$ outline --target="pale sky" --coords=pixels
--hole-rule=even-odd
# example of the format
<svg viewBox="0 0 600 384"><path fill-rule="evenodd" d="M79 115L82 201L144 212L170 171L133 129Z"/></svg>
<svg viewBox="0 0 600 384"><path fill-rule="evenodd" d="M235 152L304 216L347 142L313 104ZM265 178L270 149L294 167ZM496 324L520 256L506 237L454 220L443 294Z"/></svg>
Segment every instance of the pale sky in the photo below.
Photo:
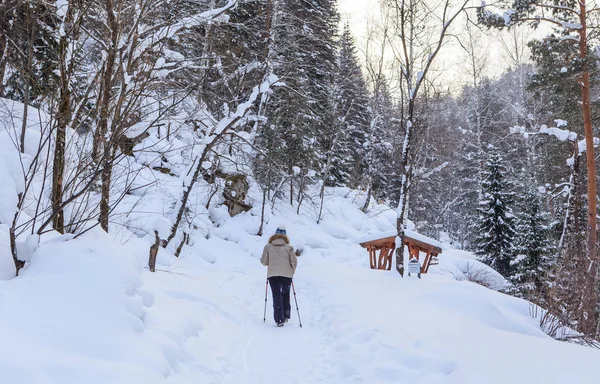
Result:
<svg viewBox="0 0 600 384"><path fill-rule="evenodd" d="M338 9L343 23L347 21L349 22L359 50L363 49L368 25L368 21L378 17L380 6L378 0L338 0ZM466 72L463 65L461 65L465 58L465 52L455 40L449 42L448 46L444 47L437 59L437 65L443 72L443 77L453 83L448 85L457 85L457 79L465 78ZM481 38L482 49L486 51L488 57L487 72L488 76L495 77L502 73L507 66L504 56L504 50L500 42L496 37L492 38L485 36ZM500 32L496 31L492 31L497 36ZM458 83L462 82L458 79Z"/></svg>
<svg viewBox="0 0 600 384"><path fill-rule="evenodd" d="M363 52L362 48L364 47L369 21L376 20L379 18L380 6L378 0L338 0L338 10L341 16L342 26L346 21L349 22L359 51ZM460 57L463 53L460 47L450 50L446 49L447 52L442 51L437 58L437 67L444 68L444 77L455 79L460 78L464 75L461 73L462 69L458 64L461 59Z"/></svg>
<svg viewBox="0 0 600 384"><path fill-rule="evenodd" d="M379 4L377 0L338 0L338 8L343 22L348 21L352 28L356 37L362 36L366 30L368 17L369 14L378 13Z"/></svg>

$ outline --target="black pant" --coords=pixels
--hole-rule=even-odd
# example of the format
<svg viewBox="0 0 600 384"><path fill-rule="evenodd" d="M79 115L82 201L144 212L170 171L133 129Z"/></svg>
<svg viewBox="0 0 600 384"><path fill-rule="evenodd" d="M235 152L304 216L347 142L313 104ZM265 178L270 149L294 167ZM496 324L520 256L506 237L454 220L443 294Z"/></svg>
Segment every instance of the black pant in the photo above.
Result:
<svg viewBox="0 0 600 384"><path fill-rule="evenodd" d="M290 304L290 290L292 279L287 277L275 276L268 279L268 280L271 287L273 299L274 317L275 322L279 324L290 318L291 307Z"/></svg>

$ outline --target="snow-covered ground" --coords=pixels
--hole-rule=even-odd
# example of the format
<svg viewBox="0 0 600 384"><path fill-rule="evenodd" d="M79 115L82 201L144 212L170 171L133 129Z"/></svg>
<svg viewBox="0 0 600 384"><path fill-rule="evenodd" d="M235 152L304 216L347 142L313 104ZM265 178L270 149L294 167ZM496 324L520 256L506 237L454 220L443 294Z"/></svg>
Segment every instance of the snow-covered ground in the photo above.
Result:
<svg viewBox="0 0 600 384"><path fill-rule="evenodd" d="M358 245L358 240L366 235L393 230L394 213L379 205L365 215L358 208L360 202L349 190L335 189L328 195L325 220L318 226L312 215L298 216L283 203L269 219L264 237L255 236L260 219L250 212L222 220L209 239L198 236L179 259L165 253L160 253L156 273L150 273L146 267L149 241L133 237L108 235L96 229L75 240L67 236L45 240L19 278L0 281L0 384L213 383L488 383L592 383L600 376L600 350L555 341L544 334L529 313L529 303L464 280L463 271L482 267L468 252L446 249L440 256L440 264L422 277L401 278L395 271L369 270L367 252ZM297 313L283 329L273 326L270 292L266 324L263 320L266 270L258 263L263 246L278 224L285 224L292 243L305 248L294 280L303 328L299 327ZM1 268L10 266L2 228ZM503 283L493 271L487 270L491 284ZM223 211L212 212L213 220Z"/></svg>

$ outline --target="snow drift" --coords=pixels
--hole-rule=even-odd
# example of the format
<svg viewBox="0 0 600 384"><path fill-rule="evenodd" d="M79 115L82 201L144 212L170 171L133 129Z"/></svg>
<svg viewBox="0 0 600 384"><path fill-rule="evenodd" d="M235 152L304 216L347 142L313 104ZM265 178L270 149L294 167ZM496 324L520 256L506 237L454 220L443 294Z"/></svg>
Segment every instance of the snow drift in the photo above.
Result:
<svg viewBox="0 0 600 384"><path fill-rule="evenodd" d="M600 372L595 363L600 356L599 351L552 340L540 330L537 320L529 316L529 303L460 279L461 264L472 255L446 248L437 265L423 279L399 277L395 272L369 270L367 253L356 244L363 235L393 229L394 214L376 206L367 216L360 211L360 194L340 189L330 191L324 225L315 225L313 216L297 216L285 205L278 206L268 223L265 237L254 236L258 218L250 212L223 221L209 239L198 237L179 260L163 252L158 256L162 271L152 274L145 269L148 242L134 238L122 244L98 230L77 239L62 236L43 243L19 278L0 282L0 340L0 370L3 383L185 383L308 383L381 383L388 382L467 383L591 382ZM295 284L304 328L299 328L296 312L286 328L274 328L269 304L266 325L262 321L266 274L258 259L267 237L283 222L294 244L304 244L305 252L300 258Z"/></svg>
<svg viewBox="0 0 600 384"><path fill-rule="evenodd" d="M259 236L261 195L252 183L247 199L254 208L233 218L219 202L206 208L206 197L199 186L192 197L195 228L179 259L160 248L156 273L150 273L146 266L154 229L164 236L171 220L167 218L181 191L181 178L160 173L140 164L152 161L143 154L127 161L138 162L140 170L135 181L136 193L127 194L115 211L115 224L109 235L96 229L76 238L49 233L39 238L23 235L18 239L30 262L15 279L8 241L8 226L18 190L18 164L11 160L12 142L6 141L0 155L0 205L0 377L0 382L8 384L153 383L376 383L399 382L432 383L531 383L593 382L600 374L598 350L554 341L541 331L537 319L531 317L529 303L470 282L473 271L483 274L487 285L497 290L507 284L499 274L476 261L470 253L454 250L444 243L439 265L421 278L401 278L396 272L371 270L366 251L357 244L364 237L394 231L395 212L384 205L373 204L365 215L359 208L365 203L362 193L344 188L328 188L322 221L317 225L318 208L305 203L299 216L288 203L277 202L272 210L267 210L264 236ZM266 324L262 320L265 290L265 271L258 261L266 240L279 224L285 225L293 245L304 249L295 278L299 310L282 330L273 326L269 299ZM187 154L175 150L177 143L164 151L170 156L173 175L185 175ZM304 328L298 328L298 316L302 318ZM152 135L145 145L155 145Z"/></svg>

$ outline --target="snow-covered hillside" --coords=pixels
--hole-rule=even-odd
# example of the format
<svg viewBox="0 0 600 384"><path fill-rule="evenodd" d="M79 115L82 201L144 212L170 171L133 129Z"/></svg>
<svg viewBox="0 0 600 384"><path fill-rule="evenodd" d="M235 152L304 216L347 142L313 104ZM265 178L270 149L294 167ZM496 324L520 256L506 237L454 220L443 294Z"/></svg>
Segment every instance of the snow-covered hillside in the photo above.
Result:
<svg viewBox="0 0 600 384"><path fill-rule="evenodd" d="M156 274L147 270L148 242L139 238L108 235L97 229L79 238L55 237L44 242L18 278L0 281L0 380L3 384L236 383L567 383L595 382L600 374L598 350L555 341L540 331L537 320L529 316L529 303L464 280L464 264L483 269L468 253L445 248L438 265L422 278L401 278L396 272L369 270L367 252L358 245L358 239L368 234L393 230L394 213L378 205L365 215L359 209L361 197L346 189L331 189L327 198L325 220L318 226L310 213L300 217L284 204L276 206L263 237L255 236L260 217L248 212L230 219L213 211L213 217L221 220L208 239L200 237L177 258L160 252ZM294 280L303 328L299 327L297 313L284 328L274 327L270 299L264 324L265 271L258 260L267 238L279 224L285 224L292 242L305 248ZM10 257L3 247L0 257Z"/></svg>

